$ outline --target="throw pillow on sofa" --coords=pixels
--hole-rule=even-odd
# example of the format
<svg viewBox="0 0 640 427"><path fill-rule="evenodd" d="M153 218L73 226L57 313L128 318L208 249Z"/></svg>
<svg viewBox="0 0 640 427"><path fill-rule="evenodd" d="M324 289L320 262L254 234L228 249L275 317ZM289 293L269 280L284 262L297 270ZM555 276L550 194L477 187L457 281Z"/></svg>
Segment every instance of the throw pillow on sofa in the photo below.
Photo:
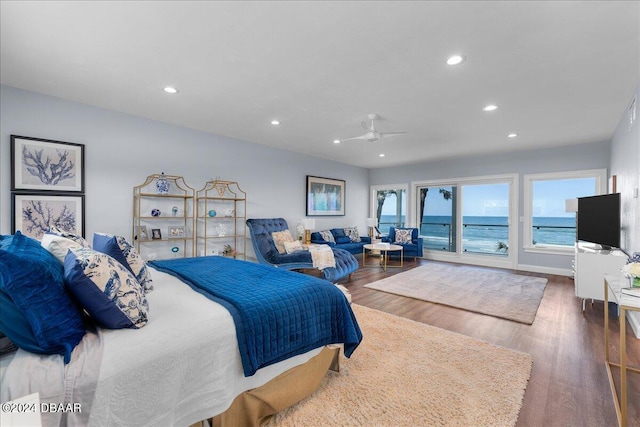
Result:
<svg viewBox="0 0 640 427"><path fill-rule="evenodd" d="M344 229L345 235L349 237L351 243L352 242L361 242L361 240L357 227L349 227Z"/></svg>
<svg viewBox="0 0 640 427"><path fill-rule="evenodd" d="M404 244L413 242L412 241L412 229L396 229L395 232L395 239L394 243L399 243Z"/></svg>
<svg viewBox="0 0 640 427"><path fill-rule="evenodd" d="M283 242L293 242L294 240L289 230L287 230L272 232L272 237L277 250L281 254L286 254L286 249Z"/></svg>
<svg viewBox="0 0 640 427"><path fill-rule="evenodd" d="M336 242L333 235L330 230L322 230L324 231L319 231L319 232L323 239L324 240L331 243L336 243Z"/></svg>

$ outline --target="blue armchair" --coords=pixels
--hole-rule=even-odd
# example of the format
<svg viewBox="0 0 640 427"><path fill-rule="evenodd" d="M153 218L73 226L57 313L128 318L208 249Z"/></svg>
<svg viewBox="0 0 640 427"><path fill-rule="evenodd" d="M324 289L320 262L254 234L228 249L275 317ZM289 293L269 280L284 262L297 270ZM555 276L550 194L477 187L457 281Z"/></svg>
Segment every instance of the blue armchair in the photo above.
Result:
<svg viewBox="0 0 640 427"><path fill-rule="evenodd" d="M279 253L273 240L272 233L276 231L283 231L288 229L288 223L282 218L271 218L267 219L248 219L246 223L249 229L254 250L257 258L260 263L269 265L287 270L308 269L314 269L311 254L307 251L298 251L288 254L283 254ZM325 279L331 282L335 282L357 270L359 266L356 258L350 253L342 249L332 248L336 263L336 268L330 267L322 270Z"/></svg>
<svg viewBox="0 0 640 427"><path fill-rule="evenodd" d="M390 227L388 236L382 238L382 241L385 242L398 245L403 246L403 257L406 258L412 257L415 258L423 256L423 238L419 237L418 228L403 228L411 231L411 243L402 243L396 242L396 232L397 228L393 227ZM390 256L393 256L393 253L390 253Z"/></svg>

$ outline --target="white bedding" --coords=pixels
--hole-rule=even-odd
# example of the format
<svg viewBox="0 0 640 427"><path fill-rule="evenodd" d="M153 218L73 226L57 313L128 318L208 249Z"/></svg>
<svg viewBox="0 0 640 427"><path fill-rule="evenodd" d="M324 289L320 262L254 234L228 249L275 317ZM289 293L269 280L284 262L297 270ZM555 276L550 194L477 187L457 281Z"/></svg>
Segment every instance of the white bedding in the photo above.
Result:
<svg viewBox="0 0 640 427"><path fill-rule="evenodd" d="M232 317L222 306L197 293L173 276L152 269L154 289L147 297L149 304L149 323L140 330L102 330L100 336L103 342L103 351L97 386L89 418L89 426L156 426L160 425L185 426L216 415L226 410L236 396L245 391L262 385L289 369L305 362L321 351L317 349L262 369L251 377L244 377ZM46 358L20 351L4 374L11 370L18 357ZM5 375L2 376L3 401L19 397L5 395ZM30 385L31 390L23 390L24 394L39 391L35 382ZM61 356L47 356L51 359L62 361Z"/></svg>

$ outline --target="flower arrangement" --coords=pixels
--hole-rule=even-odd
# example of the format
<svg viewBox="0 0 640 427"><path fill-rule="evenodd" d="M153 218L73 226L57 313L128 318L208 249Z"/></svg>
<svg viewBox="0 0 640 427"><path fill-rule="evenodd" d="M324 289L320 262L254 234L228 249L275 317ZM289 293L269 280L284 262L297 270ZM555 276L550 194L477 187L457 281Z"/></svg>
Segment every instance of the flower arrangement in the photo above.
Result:
<svg viewBox="0 0 640 427"><path fill-rule="evenodd" d="M640 287L640 254L634 254L634 257L630 258L627 264L622 267L622 272L624 276L629 278L633 287Z"/></svg>

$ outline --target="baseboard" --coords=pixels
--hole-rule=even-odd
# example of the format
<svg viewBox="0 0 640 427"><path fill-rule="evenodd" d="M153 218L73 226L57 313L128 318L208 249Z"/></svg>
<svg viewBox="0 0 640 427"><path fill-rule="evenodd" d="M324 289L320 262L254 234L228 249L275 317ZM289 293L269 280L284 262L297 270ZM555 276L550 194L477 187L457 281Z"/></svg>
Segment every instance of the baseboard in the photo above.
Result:
<svg viewBox="0 0 640 427"><path fill-rule="evenodd" d="M518 264L517 269L523 271L556 275L571 277L573 277L573 272L571 269L567 269L548 267L541 266L531 265Z"/></svg>

